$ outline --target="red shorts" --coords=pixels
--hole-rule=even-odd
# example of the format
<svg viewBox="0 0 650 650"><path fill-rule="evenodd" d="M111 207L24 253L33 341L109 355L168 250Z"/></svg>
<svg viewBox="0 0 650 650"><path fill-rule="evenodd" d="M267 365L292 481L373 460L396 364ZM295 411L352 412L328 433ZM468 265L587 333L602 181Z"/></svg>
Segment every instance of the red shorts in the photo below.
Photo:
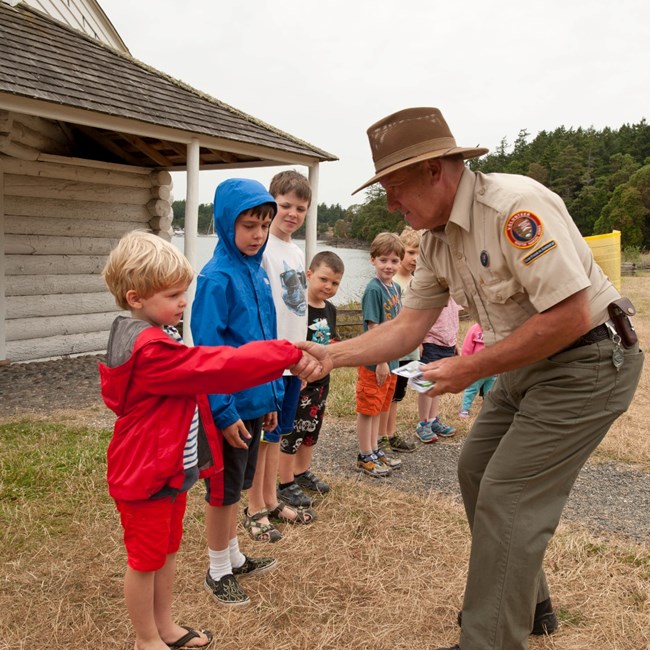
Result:
<svg viewBox="0 0 650 650"><path fill-rule="evenodd" d="M391 372L381 387L377 383L375 371L372 371L363 366L358 368L358 378L356 388L356 412L360 414L371 416L375 416L382 412L387 412L390 408L391 403L395 388L396 380L397 376Z"/></svg>
<svg viewBox="0 0 650 650"><path fill-rule="evenodd" d="M179 550L183 529L183 519L186 507L187 493L183 492L176 495L172 502L172 497L134 501L116 501L116 506L120 514L121 523L124 530L124 542L127 552L128 565L135 570L143 572L157 571L163 567L169 554L175 553Z"/></svg>

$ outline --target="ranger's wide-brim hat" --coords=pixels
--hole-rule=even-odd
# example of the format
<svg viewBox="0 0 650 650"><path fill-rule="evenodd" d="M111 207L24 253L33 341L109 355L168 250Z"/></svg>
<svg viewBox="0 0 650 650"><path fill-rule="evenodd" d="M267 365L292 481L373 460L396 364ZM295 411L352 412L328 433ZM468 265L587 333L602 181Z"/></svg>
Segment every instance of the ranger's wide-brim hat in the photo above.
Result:
<svg viewBox="0 0 650 650"><path fill-rule="evenodd" d="M372 125L367 131L376 173L372 178L355 190L353 194L375 183L385 176L401 168L429 159L461 154L466 160L486 154L490 150L481 147L469 148L458 147L448 126L439 109L427 107L403 109L386 117Z"/></svg>

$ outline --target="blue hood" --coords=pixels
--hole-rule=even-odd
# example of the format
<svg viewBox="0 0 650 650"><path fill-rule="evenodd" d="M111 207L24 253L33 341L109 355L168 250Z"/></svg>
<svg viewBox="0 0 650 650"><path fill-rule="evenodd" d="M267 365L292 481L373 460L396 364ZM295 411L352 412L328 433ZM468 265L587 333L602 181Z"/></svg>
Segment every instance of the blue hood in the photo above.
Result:
<svg viewBox="0 0 650 650"><path fill-rule="evenodd" d="M261 264L264 251L266 247L266 242L254 256L246 256L239 251L235 244L235 223L238 216L244 211L266 203L272 204L275 214L277 210L277 205L272 195L256 180L235 178L224 181L217 186L214 199L214 217L215 231L219 238L218 247L224 245L233 259L248 257L257 267Z"/></svg>

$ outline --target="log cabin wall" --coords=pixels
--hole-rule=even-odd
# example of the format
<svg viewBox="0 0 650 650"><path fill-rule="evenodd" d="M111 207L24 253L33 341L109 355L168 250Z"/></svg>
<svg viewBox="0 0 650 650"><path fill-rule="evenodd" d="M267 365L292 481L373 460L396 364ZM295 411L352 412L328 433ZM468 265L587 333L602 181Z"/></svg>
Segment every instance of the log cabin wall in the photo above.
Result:
<svg viewBox="0 0 650 650"><path fill-rule="evenodd" d="M0 311L4 332L0 329L0 359L23 361L105 350L110 324L119 312L100 275L109 252L126 231L143 228L171 240L171 175L165 171L40 154L37 161L21 159L0 154L0 245L4 242L4 254L0 269Z"/></svg>

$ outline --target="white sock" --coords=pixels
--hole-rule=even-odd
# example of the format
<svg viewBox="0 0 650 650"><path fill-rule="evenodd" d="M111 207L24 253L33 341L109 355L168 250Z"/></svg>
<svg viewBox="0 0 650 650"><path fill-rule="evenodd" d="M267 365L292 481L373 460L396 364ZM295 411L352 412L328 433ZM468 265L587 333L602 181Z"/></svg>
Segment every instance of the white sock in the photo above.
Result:
<svg viewBox="0 0 650 650"><path fill-rule="evenodd" d="M230 558L230 553L229 548L217 551L217 550L208 549L210 565L209 574L215 581L220 579L227 574L232 574L232 568Z"/></svg>
<svg viewBox="0 0 650 650"><path fill-rule="evenodd" d="M229 545L228 550L229 551L230 563L233 568L240 568L244 564L246 560L246 556L239 550L238 540L237 536L229 541Z"/></svg>

